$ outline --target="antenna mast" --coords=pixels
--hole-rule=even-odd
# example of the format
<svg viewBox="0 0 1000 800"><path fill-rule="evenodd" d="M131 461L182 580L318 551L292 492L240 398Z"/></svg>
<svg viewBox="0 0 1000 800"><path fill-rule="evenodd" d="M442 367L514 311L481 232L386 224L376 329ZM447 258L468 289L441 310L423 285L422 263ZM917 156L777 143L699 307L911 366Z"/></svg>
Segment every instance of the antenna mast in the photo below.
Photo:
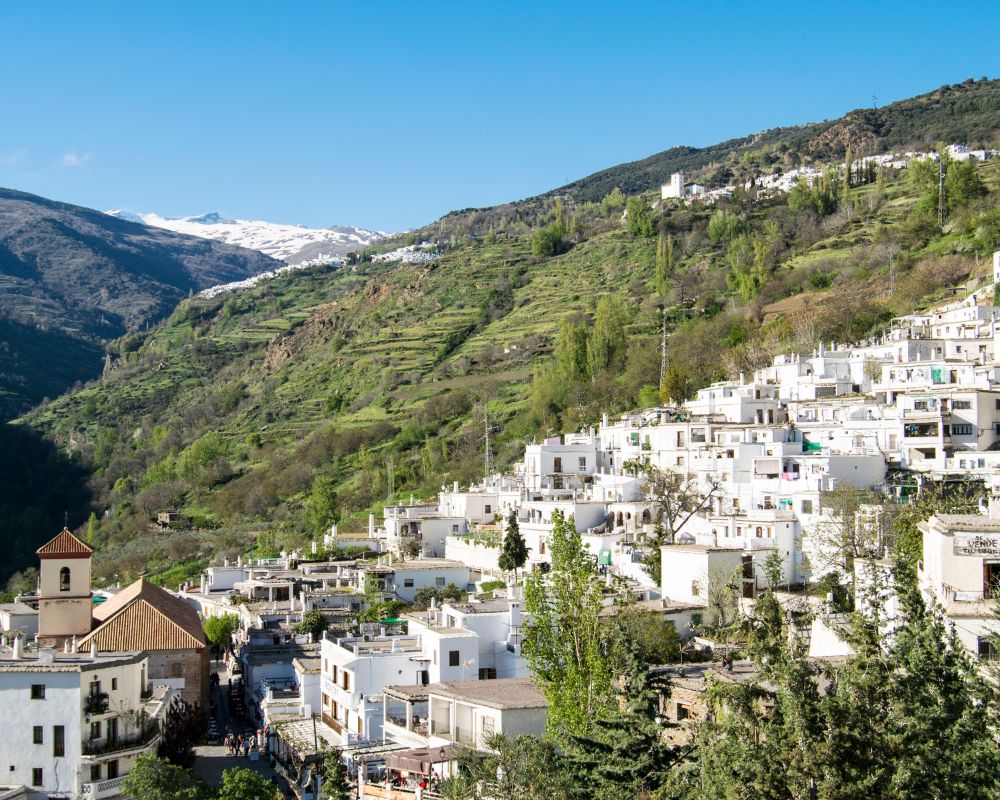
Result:
<svg viewBox="0 0 1000 800"><path fill-rule="evenodd" d="M484 487L489 478L493 474L494 468L493 457L490 438L490 428L488 418L488 408L485 400L483 405L484 423Z"/></svg>

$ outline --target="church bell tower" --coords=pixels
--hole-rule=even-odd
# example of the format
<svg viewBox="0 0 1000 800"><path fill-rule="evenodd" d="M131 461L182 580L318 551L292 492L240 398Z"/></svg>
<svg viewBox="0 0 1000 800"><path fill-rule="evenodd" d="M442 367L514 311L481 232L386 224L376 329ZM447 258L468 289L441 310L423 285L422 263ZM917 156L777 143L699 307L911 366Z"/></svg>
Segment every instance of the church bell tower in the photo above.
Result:
<svg viewBox="0 0 1000 800"><path fill-rule="evenodd" d="M92 623L91 561L93 550L65 527L57 536L37 550L40 561L39 600L39 642L57 644L73 636L82 636L90 632Z"/></svg>

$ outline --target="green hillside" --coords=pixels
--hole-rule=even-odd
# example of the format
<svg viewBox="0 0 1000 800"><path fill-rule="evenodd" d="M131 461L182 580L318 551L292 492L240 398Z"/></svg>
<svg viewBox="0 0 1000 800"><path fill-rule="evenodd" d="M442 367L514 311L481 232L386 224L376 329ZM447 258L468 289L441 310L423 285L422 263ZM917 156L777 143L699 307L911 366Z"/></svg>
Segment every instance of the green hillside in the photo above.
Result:
<svg viewBox="0 0 1000 800"><path fill-rule="evenodd" d="M77 525L91 508L97 515L84 529L98 547L98 578L129 577L146 570L166 583L192 575L213 553L303 545L336 519L344 530L360 530L388 498L432 497L442 484L482 475L485 425L491 426L495 459L502 466L518 459L528 438L592 423L601 413L685 398L701 385L763 365L777 351L812 348L818 340L855 339L878 331L891 317L939 300L987 273L988 254L1000 244L1000 161L948 164L949 220L937 226L937 166L929 163L896 173L859 170L848 179L835 168L815 186L772 199L743 194L714 206L674 204L649 210L653 194L629 199L614 190L595 203L546 197L492 210L457 212L422 231L443 255L431 264L378 263L364 256L340 270L320 267L289 274L240 293L183 300L173 314L148 333L125 336L111 347L115 369L105 378L36 408L16 426L67 457L60 470L88 469L90 497L66 501ZM19 566L50 531L32 525L30 486L0 501L0 515ZM190 530L162 534L149 529L157 511L177 507L190 519ZM669 331L667 379L660 385L661 308Z"/></svg>
<svg viewBox="0 0 1000 800"><path fill-rule="evenodd" d="M612 167L581 179L553 191L551 195L568 195L579 201L597 201L616 186L630 194L651 190L665 183L673 172L682 171L705 180L723 183L735 177L817 162L825 163L842 159L849 146L855 154L876 154L887 150L905 148L926 149L939 141L963 143L972 146L995 146L997 132L1000 127L1000 80L970 80L963 83L942 87L932 92L881 107L854 110L837 120L794 127L776 128L703 148L675 147L641 160Z"/></svg>

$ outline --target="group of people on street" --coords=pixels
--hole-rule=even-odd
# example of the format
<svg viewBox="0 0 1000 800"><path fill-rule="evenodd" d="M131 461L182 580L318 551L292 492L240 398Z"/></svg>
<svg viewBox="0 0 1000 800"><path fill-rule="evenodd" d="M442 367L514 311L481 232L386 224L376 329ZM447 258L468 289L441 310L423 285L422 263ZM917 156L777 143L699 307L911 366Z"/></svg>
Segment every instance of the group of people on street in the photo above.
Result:
<svg viewBox="0 0 1000 800"><path fill-rule="evenodd" d="M230 730L224 740L225 747L228 755L248 757L252 751L256 752L258 748L256 737L252 734L243 735L239 734L234 735Z"/></svg>

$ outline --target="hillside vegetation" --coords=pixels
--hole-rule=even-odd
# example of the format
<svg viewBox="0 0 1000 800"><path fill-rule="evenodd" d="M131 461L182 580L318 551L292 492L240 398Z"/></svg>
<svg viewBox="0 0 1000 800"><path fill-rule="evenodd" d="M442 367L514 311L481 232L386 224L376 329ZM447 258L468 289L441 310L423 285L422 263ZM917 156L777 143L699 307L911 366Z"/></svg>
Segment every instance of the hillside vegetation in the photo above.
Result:
<svg viewBox="0 0 1000 800"><path fill-rule="evenodd" d="M634 197L613 188L596 203L551 196L497 209L455 213L419 233L437 240L443 257L430 264L377 263L362 255L342 270L318 267L278 278L237 294L187 299L155 329L115 341L110 375L34 410L17 427L36 433L91 473L90 499L71 507L85 533L98 548L97 577L125 579L148 569L154 578L172 583L191 575L214 553L302 546L335 520L343 530L363 530L369 509L379 511L385 501L432 496L442 484L482 476L486 426L500 467L517 460L527 439L592 423L605 410L618 411L687 397L701 385L763 365L777 351L811 349L819 340L856 339L876 333L891 317L938 301L988 272L988 254L1000 244L1000 162L947 164L948 218L943 228L937 222L937 165L927 161L897 173L832 167L822 182L770 200L746 191L714 206L671 204L652 209L653 193ZM5 538L23 555L50 532L18 522L6 522ZM165 508L179 508L191 522L186 531L153 533L149 522ZM660 341L666 327L668 360L662 383ZM0 519L27 520L31 515L0 514Z"/></svg>
<svg viewBox="0 0 1000 800"><path fill-rule="evenodd" d="M959 142L972 146L990 146L1000 128L1000 80L970 80L962 84L944 86L932 92L881 107L856 109L837 120L792 127L777 128L703 148L675 147L642 160L612 167L554 190L551 195L568 195L579 201L596 201L617 186L630 195L650 190L667 182L671 173L681 171L721 183L740 177L768 172L775 168L789 169L802 164L827 163L842 159L849 147L856 155L879 153L890 149L912 147L927 149L939 141Z"/></svg>

